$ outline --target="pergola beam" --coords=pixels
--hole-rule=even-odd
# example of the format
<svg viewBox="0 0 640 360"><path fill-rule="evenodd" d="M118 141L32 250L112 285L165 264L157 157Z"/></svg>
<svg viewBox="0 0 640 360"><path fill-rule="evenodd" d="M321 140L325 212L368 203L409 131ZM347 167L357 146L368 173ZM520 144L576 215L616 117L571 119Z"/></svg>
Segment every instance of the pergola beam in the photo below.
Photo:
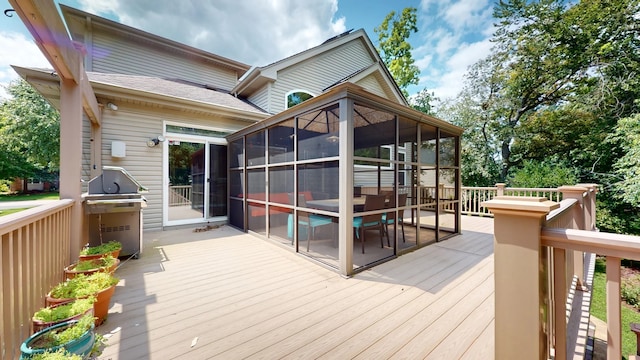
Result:
<svg viewBox="0 0 640 360"><path fill-rule="evenodd" d="M62 81L71 81L81 86L83 110L94 124L99 126L101 121L101 113L94 93L88 81L87 75L83 67L83 60L82 55L71 40L54 2L50 0L9 0L9 2L33 37L37 45L58 74Z"/></svg>

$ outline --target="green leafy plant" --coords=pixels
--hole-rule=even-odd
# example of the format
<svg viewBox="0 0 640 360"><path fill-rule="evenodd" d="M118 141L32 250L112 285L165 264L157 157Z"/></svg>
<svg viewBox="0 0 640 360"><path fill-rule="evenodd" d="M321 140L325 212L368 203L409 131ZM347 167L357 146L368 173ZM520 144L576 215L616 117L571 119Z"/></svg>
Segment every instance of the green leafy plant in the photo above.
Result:
<svg viewBox="0 0 640 360"><path fill-rule="evenodd" d="M65 348L61 348L54 352L47 351L43 353L36 354L31 357L31 360L82 360L82 356L75 354L71 354L64 349Z"/></svg>
<svg viewBox="0 0 640 360"><path fill-rule="evenodd" d="M621 289L621 296L624 301L628 304L636 308L640 308L640 275L636 275L622 280Z"/></svg>
<svg viewBox="0 0 640 360"><path fill-rule="evenodd" d="M32 349L40 349L56 347L70 342L79 338L93 327L94 323L94 319L92 315L87 315L71 325L67 326L47 332L31 344Z"/></svg>
<svg viewBox="0 0 640 360"><path fill-rule="evenodd" d="M58 299L71 298L82 298L91 296L118 283L119 279L106 272L97 272L90 275L78 274L74 278L58 284L51 291L51 296Z"/></svg>
<svg viewBox="0 0 640 360"><path fill-rule="evenodd" d="M87 247L82 250L80 254L83 255L94 255L108 253L118 250L122 248L122 244L117 241L113 240L106 243L97 246L91 247Z"/></svg>
<svg viewBox="0 0 640 360"><path fill-rule="evenodd" d="M53 307L46 307L39 310L34 314L33 319L45 322L53 322L63 320L83 313L92 308L96 298L92 296L84 299L78 299L69 303Z"/></svg>
<svg viewBox="0 0 640 360"><path fill-rule="evenodd" d="M79 261L73 269L75 271L81 272L84 271L92 270L105 267L110 267L115 264L116 260L113 256L109 255L99 259L85 260Z"/></svg>

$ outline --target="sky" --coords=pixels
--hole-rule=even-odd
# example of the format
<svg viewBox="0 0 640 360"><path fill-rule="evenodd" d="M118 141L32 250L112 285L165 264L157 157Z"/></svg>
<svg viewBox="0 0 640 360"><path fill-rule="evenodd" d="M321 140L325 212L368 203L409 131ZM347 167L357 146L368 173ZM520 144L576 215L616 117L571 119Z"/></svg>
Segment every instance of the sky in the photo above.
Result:
<svg viewBox="0 0 640 360"><path fill-rule="evenodd" d="M489 54L491 44L489 39L493 33L492 2L487 0L257 0L97 0L54 0L54 1L222 56L254 66L263 66L322 43L328 38L351 29L364 29L374 44L378 44L378 37L374 30L392 10L400 14L405 7L416 7L419 32L412 33L409 40L413 48L412 55L420 71L420 83L407 89L411 95L426 88L442 100L456 96L462 88L467 68ZM51 68L17 14L10 17L0 14L0 85L5 86L18 76L9 65ZM1 11L12 8L7 0L0 0ZM0 87L0 98L7 98L6 92Z"/></svg>

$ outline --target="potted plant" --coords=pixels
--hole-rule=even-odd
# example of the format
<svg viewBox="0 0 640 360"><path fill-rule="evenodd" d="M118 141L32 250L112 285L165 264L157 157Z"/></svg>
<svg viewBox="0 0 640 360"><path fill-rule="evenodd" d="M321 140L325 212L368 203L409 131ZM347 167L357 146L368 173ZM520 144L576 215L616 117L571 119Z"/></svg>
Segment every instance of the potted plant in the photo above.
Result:
<svg viewBox="0 0 640 360"><path fill-rule="evenodd" d="M107 272L96 272L89 275L78 274L72 279L70 279L55 286L47 295L46 299L47 305L51 305L70 301L74 299L86 298L91 296L95 296L96 300L93 307L97 326L103 323L107 316L111 297L115 290L115 286L120 280Z"/></svg>
<svg viewBox="0 0 640 360"><path fill-rule="evenodd" d="M71 279L78 274L83 274L88 275L92 273L100 271L105 272L113 273L116 269L120 262L120 260L111 256L111 252L107 256L95 259L85 260L81 260L74 264L68 266L64 268L65 275L65 279Z"/></svg>
<svg viewBox="0 0 640 360"><path fill-rule="evenodd" d="M91 297L84 299L77 299L67 303L62 303L42 308L34 313L32 320L33 329L33 333L43 330L43 329L60 323L78 319L87 314L93 315L93 305L95 301L95 297Z"/></svg>
<svg viewBox="0 0 640 360"><path fill-rule="evenodd" d="M83 357L79 355L70 353L63 348L61 348L56 351L50 351L48 350L42 353L35 354L29 358L32 360L83 360Z"/></svg>
<svg viewBox="0 0 640 360"><path fill-rule="evenodd" d="M117 258L122 248L122 244L117 241L113 240L106 243L103 243L100 245L92 247L87 246L81 251L79 256L80 260L84 260L95 259L103 257L109 254L115 258Z"/></svg>
<svg viewBox="0 0 640 360"><path fill-rule="evenodd" d="M31 359L34 355L43 354L47 352L56 352L62 349L69 353L84 356L89 355L94 347L96 337L94 331L94 318L90 315L85 315L79 320L74 320L58 324L44 329L34 334L21 344L21 359Z"/></svg>

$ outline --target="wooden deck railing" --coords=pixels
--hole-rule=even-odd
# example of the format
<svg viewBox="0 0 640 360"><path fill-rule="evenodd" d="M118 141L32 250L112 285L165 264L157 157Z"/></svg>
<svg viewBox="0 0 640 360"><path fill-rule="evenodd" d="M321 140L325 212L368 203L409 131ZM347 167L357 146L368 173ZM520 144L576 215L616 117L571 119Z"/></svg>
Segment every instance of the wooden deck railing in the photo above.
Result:
<svg viewBox="0 0 640 360"><path fill-rule="evenodd" d="M51 203L23 211L0 218L0 283L1 287L0 298L0 311L2 322L0 328L0 359L17 359L20 354L20 344L30 335L32 314L44 304L45 295L52 287L63 279L63 268L69 264L70 244L69 240L72 200L59 200Z"/></svg>
<svg viewBox="0 0 640 360"><path fill-rule="evenodd" d="M607 359L621 359L621 340L620 259L640 260L640 237L606 233L595 231L595 207L596 187L592 183L558 188L564 200L559 203L536 197L527 198L497 197L482 204L494 212L495 258L495 285L496 307L495 321L496 359L528 358L537 359L553 357L560 360L585 356L591 284L585 276L584 268L593 267L593 254L606 256L607 278ZM583 313L578 321L572 320L572 312ZM576 303L575 298L584 299Z"/></svg>
<svg viewBox="0 0 640 360"><path fill-rule="evenodd" d="M192 185L182 185L178 186L169 186L169 206L190 206L192 202Z"/></svg>

